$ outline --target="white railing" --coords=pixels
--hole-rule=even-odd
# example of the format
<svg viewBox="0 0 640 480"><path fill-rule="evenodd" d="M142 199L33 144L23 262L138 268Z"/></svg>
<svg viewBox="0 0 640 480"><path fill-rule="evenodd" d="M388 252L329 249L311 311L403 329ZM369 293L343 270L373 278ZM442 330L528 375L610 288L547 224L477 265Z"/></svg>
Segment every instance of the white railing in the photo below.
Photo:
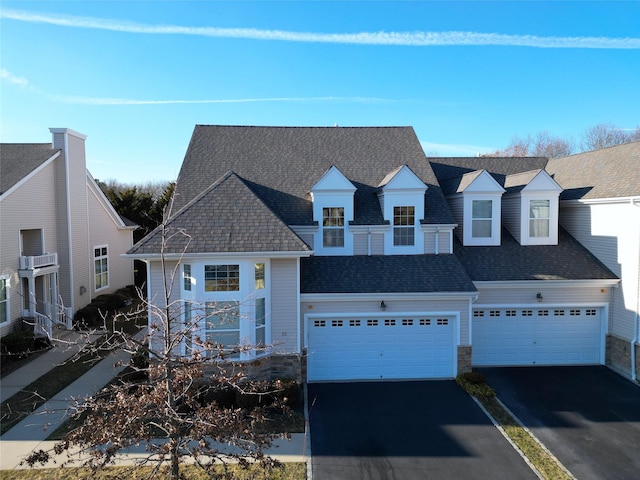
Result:
<svg viewBox="0 0 640 480"><path fill-rule="evenodd" d="M55 324L63 326L66 330L73 330L73 313L71 308L60 305L49 304L45 304L44 308L46 316Z"/></svg>
<svg viewBox="0 0 640 480"><path fill-rule="evenodd" d="M35 315L34 320L34 334L37 336L41 336L45 335L48 339L52 339L52 322L50 318L46 316L36 312L32 313Z"/></svg>
<svg viewBox="0 0 640 480"><path fill-rule="evenodd" d="M50 253L36 256L20 256L20 269L25 270L34 270L34 269L52 265L57 265L58 263L57 253Z"/></svg>

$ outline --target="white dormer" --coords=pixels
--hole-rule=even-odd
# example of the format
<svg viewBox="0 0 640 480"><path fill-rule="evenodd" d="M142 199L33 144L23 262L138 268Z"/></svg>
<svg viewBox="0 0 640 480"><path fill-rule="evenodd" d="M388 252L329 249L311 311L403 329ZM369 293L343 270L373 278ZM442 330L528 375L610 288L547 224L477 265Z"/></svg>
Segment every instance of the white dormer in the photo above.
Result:
<svg viewBox="0 0 640 480"><path fill-rule="evenodd" d="M503 214L505 226L521 245L558 245L558 213L559 197L562 189L545 170L537 170L507 177L505 184L508 193L506 193L503 200L505 206Z"/></svg>
<svg viewBox="0 0 640 480"><path fill-rule="evenodd" d="M420 220L424 218L425 193L428 187L409 167L403 165L387 175L378 186L379 190L378 196L384 219L390 223L391 227L385 234L385 254L415 254L424 252L424 235L418 235Z"/></svg>
<svg viewBox="0 0 640 480"><path fill-rule="evenodd" d="M501 241L501 197L505 191L499 183L485 170L478 170L466 174L459 178L459 182L454 194L448 197L452 210L461 230L460 235L464 246L499 246Z"/></svg>
<svg viewBox="0 0 640 480"><path fill-rule="evenodd" d="M353 237L348 230L349 222L354 220L354 193L358 189L333 165L311 189L311 196L313 203L313 219L319 226L314 237L314 250L317 255L353 255Z"/></svg>

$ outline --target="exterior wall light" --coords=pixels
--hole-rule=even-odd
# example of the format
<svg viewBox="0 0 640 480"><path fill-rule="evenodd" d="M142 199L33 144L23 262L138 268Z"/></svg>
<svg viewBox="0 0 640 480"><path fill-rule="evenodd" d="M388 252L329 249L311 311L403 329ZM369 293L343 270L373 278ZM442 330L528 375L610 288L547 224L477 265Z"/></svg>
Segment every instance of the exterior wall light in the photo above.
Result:
<svg viewBox="0 0 640 480"><path fill-rule="evenodd" d="M380 309L383 311L385 311L387 307L387 306L384 301L384 300L380 302Z"/></svg>
<svg viewBox="0 0 640 480"><path fill-rule="evenodd" d="M542 302L543 298L542 294L540 293L542 292L538 292L536 295L536 298L538 302Z"/></svg>
<svg viewBox="0 0 640 480"><path fill-rule="evenodd" d="M86 287L84 286L80 286L79 291L80 295L84 295L86 292Z"/></svg>

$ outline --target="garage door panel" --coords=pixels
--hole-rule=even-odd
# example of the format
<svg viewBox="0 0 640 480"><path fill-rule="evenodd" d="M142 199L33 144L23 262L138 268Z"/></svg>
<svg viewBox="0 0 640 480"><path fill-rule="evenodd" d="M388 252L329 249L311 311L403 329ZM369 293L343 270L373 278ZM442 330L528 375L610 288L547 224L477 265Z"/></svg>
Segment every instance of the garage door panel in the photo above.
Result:
<svg viewBox="0 0 640 480"><path fill-rule="evenodd" d="M602 343L601 308L558 307L554 308L543 307L528 309L513 309L503 308L474 310L473 327L473 346L472 361L474 365L483 366L504 365L555 365L596 364L600 362Z"/></svg>
<svg viewBox="0 0 640 480"><path fill-rule="evenodd" d="M308 322L309 334L308 340L307 375L309 381L332 380L426 378L449 378L453 377L454 349L454 319L446 318L414 318L393 318L376 318L344 319L341 323L334 319L320 321L316 320ZM330 328L329 326L339 324L343 326Z"/></svg>

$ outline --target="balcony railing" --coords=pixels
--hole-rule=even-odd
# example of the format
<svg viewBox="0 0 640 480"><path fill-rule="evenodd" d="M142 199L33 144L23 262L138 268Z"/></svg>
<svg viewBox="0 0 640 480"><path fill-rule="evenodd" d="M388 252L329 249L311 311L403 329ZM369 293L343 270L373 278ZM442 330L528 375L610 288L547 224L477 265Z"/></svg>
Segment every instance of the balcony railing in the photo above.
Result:
<svg viewBox="0 0 640 480"><path fill-rule="evenodd" d="M59 264L58 263L57 253L48 253L43 255L33 256L20 256L20 269L25 270L34 270L38 268L55 265Z"/></svg>

